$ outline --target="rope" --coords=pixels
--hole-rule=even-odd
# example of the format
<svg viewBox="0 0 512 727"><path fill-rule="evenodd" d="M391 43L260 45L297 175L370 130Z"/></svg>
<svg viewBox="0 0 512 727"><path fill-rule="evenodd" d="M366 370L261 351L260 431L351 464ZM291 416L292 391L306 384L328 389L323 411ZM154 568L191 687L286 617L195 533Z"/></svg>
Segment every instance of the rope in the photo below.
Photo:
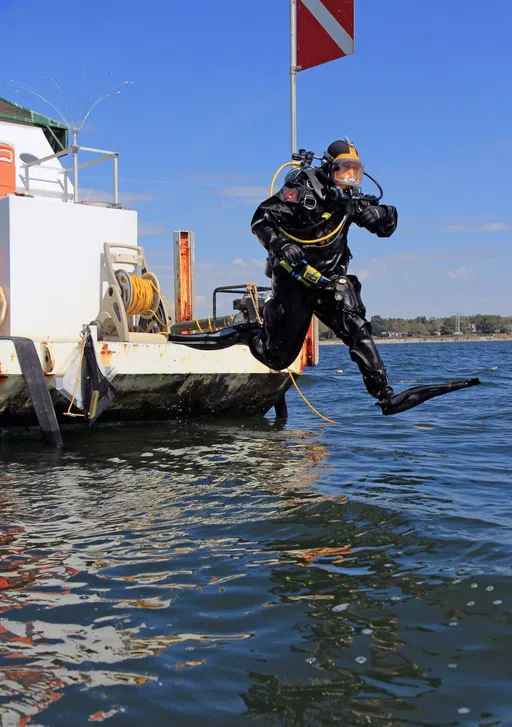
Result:
<svg viewBox="0 0 512 727"><path fill-rule="evenodd" d="M248 282L246 287L249 294L254 307L254 309L260 323L263 323L263 320L259 314L259 302L256 283L252 282Z"/></svg>
<svg viewBox="0 0 512 727"><path fill-rule="evenodd" d="M80 360L78 369L77 378L75 384L74 390L72 396L68 409L64 414L68 416L75 417L84 417L86 414L77 414L71 413L71 409L75 401L78 390L78 388L81 378L82 365L85 351L85 343L86 345L85 335L82 335L82 340Z"/></svg>
<svg viewBox="0 0 512 727"><path fill-rule="evenodd" d="M302 393L299 388L293 375L291 370L287 369L290 377L294 385L300 396L311 409L322 419L329 423L333 424L337 424L339 423L326 417L319 412L306 398Z"/></svg>
<svg viewBox="0 0 512 727"><path fill-rule="evenodd" d="M204 331L201 326L198 319L196 317L195 321L196 325L200 332L200 333L204 333Z"/></svg>

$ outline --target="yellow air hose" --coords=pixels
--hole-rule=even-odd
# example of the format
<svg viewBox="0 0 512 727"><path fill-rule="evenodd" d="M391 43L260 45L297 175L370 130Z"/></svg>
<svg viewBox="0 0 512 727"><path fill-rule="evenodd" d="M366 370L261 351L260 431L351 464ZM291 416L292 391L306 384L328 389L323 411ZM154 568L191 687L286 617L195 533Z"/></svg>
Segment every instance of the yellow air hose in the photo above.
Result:
<svg viewBox="0 0 512 727"><path fill-rule="evenodd" d="M300 396L305 402L312 410L316 414L322 419L329 423L333 424L337 424L339 423L326 417L319 412L307 399L300 390L291 370L287 368L287 370L292 381L294 386L298 392Z"/></svg>
<svg viewBox="0 0 512 727"><path fill-rule="evenodd" d="M347 216L345 215L338 226L331 232L320 238L309 240L302 239L295 237L282 228L279 228L284 235L295 242L302 244L319 244L335 236L341 231L345 224ZM274 193L274 187L278 176L282 170L288 166L301 166L301 163L297 161L290 161L281 165L274 175L270 187L270 197L272 197Z"/></svg>

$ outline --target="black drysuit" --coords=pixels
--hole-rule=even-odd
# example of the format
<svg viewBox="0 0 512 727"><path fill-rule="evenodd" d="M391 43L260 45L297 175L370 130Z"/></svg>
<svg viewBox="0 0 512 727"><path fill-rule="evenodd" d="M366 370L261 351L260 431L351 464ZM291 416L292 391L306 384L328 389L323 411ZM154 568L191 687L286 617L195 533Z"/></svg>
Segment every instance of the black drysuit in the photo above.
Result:
<svg viewBox="0 0 512 727"><path fill-rule="evenodd" d="M397 227L397 213L394 207L379 204L376 198L361 200L346 198L331 182L322 169L310 168L293 173L280 191L259 206L252 220L252 229L267 251L272 280L272 292L263 309L263 325L246 323L212 333L190 334L169 334L168 340L203 350L214 350L242 343L247 344L255 358L273 370L286 369L298 356L314 313L348 346L351 357L359 367L369 394L377 399L384 414L393 414L407 410L431 398L481 383L477 378L437 384L416 386L396 394L389 385L384 365L371 336L371 329L361 297L361 285L356 276L347 274L351 254L347 242L348 227L354 222L381 237L391 236ZM279 265L282 259L293 267L303 259L335 284L325 287L313 286L307 287ZM299 239L320 241L313 244L301 244L291 240L290 235ZM339 232L322 241L331 232L337 229L341 221L345 222Z"/></svg>
<svg viewBox="0 0 512 727"><path fill-rule="evenodd" d="M250 226L267 251L272 274L272 294L264 307L264 324L261 332L248 342L254 356L268 367L278 370L288 367L298 355L314 314L349 346L350 356L358 365L369 393L379 400L391 394L383 362L372 339L370 323L366 319L366 310L361 298L361 284L355 275L346 275L351 254L347 242L347 231L352 222L358 223L359 215L355 208L355 203L339 194L321 169L310 169L301 171L273 196L258 206ZM284 246L293 242L281 230L299 239L320 239L336 229L345 216L346 220L341 232L323 242L300 245L304 259L326 277L340 281L335 288L307 287L279 266ZM380 237L388 237L396 230L397 214L395 207L379 205L370 223L365 226Z"/></svg>

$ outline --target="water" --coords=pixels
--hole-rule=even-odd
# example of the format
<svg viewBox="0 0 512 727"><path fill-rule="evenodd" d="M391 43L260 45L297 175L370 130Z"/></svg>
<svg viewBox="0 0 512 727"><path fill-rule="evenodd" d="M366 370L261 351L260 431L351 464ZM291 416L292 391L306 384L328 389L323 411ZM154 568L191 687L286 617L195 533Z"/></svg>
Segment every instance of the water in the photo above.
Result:
<svg viewBox="0 0 512 727"><path fill-rule="evenodd" d="M59 455L40 447L38 438L4 438L0 446L1 473L0 582L0 721L1 727L79 725L106 720L109 726L162 725L345 725L511 725L511 526L512 342L382 346L394 388L461 375L480 375L483 386L443 397L397 417L383 417L364 391L358 374L342 345L321 347L322 365L300 380L302 389L322 413L341 422L332 426L318 419L293 392L289 394L290 422L282 429L270 417L263 421L165 424L149 427L104 427L67 436L68 447Z"/></svg>

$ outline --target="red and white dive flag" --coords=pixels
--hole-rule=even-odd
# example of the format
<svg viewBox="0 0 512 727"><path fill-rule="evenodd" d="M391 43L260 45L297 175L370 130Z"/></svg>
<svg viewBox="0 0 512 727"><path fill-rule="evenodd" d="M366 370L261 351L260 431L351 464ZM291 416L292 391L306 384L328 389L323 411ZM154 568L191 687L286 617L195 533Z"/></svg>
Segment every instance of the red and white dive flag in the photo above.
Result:
<svg viewBox="0 0 512 727"><path fill-rule="evenodd" d="M303 70L354 53L354 0L298 0L297 5L297 70Z"/></svg>

